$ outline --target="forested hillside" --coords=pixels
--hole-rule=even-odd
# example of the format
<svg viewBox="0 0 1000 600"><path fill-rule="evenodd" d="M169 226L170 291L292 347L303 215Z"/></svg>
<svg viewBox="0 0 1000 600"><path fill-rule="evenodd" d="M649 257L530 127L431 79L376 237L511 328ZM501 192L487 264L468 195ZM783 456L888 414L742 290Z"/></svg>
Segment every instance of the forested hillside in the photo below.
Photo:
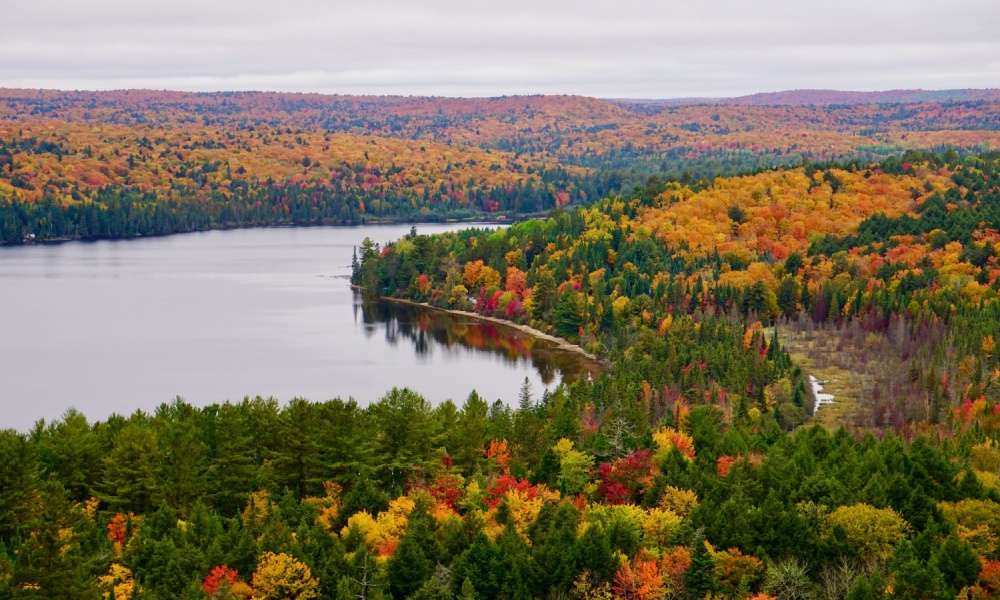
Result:
<svg viewBox="0 0 1000 600"><path fill-rule="evenodd" d="M304 94L236 93L201 94L151 91L65 92L38 90L0 90L0 242L40 239L128 237L215 228L287 224L352 224L385 220L427 221L448 218L495 218L544 213L553 208L586 205L652 174L691 182L810 160L881 159L913 148L956 148L964 153L994 147L1000 142L1000 100L986 89L952 97L900 93L883 97L881 103L847 95L843 104L830 105L766 103L761 105L613 101L571 96L500 97L487 99L329 96Z"/></svg>
<svg viewBox="0 0 1000 600"><path fill-rule="evenodd" d="M963 157L953 151L940 154L909 152L900 159L806 164L693 185L657 180L595 203L506 228L404 238L383 247L368 242L358 249L353 281L374 295L395 296L512 320L568 338L607 360L608 372L538 395L526 386L510 403L480 398L424 398L407 389L393 389L368 408L349 400L277 402L260 398L196 408L179 400L154 411L92 423L76 411L26 432L0 431L0 597L491 599L497 598L830 600L1000 598L1000 406L997 391L1000 158L995 152ZM817 405L809 380L811 353L846 357L840 365L863 385L847 412Z"/></svg>
<svg viewBox="0 0 1000 600"><path fill-rule="evenodd" d="M614 382L628 396L642 386L650 398L686 398L689 403L723 394L744 402L776 405L786 428L808 417L802 376L757 378L735 367L730 354L711 355L704 339L706 324L736 327L744 348L773 353L784 338L795 343L797 333L825 331L824 339L838 338L834 353L855 358L871 402L854 407L846 425L913 430L948 422L954 410L979 411L997 394L993 342L1000 337L997 296L1000 211L996 153L962 159L952 151L942 157L914 152L874 165L859 162L781 169L716 181L704 189L656 181L630 195L608 197L592 207L515 225L506 231L464 233L406 239L381 249L362 247L355 281L374 294L406 296L444 307L467 308L520 321L581 343L588 350L629 361ZM870 365L882 358L882 370ZM727 343L719 351L734 352Z"/></svg>

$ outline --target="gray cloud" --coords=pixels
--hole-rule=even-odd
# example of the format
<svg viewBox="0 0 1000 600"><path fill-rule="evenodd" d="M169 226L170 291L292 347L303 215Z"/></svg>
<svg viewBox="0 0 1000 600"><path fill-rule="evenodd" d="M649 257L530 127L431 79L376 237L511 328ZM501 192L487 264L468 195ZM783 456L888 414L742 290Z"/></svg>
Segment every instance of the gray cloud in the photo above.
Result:
<svg viewBox="0 0 1000 600"><path fill-rule="evenodd" d="M795 0L622 0L615 2L545 0L480 3L454 0L288 1L209 2L204 0L15 0L6 7L0 43L0 85L8 87L50 87L68 89L162 88L192 90L250 89L339 93L486 95L521 93L568 93L622 97L721 96L807 87L865 90L900 88L1000 87L1000 4L994 0L956 0L945 7L937 0L843 0L835 4Z"/></svg>

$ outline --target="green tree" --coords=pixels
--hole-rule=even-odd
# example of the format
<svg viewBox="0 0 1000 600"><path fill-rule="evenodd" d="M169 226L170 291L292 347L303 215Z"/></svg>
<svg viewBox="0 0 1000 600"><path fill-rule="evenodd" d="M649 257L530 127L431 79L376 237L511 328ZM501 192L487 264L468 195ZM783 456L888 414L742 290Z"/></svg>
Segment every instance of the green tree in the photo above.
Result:
<svg viewBox="0 0 1000 600"><path fill-rule="evenodd" d="M40 463L47 474L58 479L69 493L72 500L79 502L85 501L93 495L93 488L100 475L100 452L99 439L87 422L86 417L74 409L69 409L60 420L50 425L35 436L38 442Z"/></svg>
<svg viewBox="0 0 1000 600"><path fill-rule="evenodd" d="M459 414L456 426L449 436L449 449L451 450L455 466L463 473L467 475L477 472L481 457L481 452L486 441L488 422L489 406L474 390L468 396Z"/></svg>
<svg viewBox="0 0 1000 600"><path fill-rule="evenodd" d="M554 508L547 504L529 532L532 540L530 568L533 596L538 597L558 591L568 592L569 588L579 571L576 533L579 513L572 504L565 502Z"/></svg>
<svg viewBox="0 0 1000 600"><path fill-rule="evenodd" d="M533 314L534 318L542 320L546 320L551 312L556 296L556 284L555 279L551 272L547 269L541 269L536 283L532 290L532 297L535 308Z"/></svg>
<svg viewBox="0 0 1000 600"><path fill-rule="evenodd" d="M559 487L563 494L574 495L579 494L590 480L590 471L593 465L593 456L573 449L572 442L564 438L559 441L552 449L559 458Z"/></svg>
<svg viewBox="0 0 1000 600"><path fill-rule="evenodd" d="M905 539L897 548L890 566L890 572L893 584L893 597L903 600L924 600L937 597L942 585L942 576L932 565L928 565L919 559L915 552L912 544Z"/></svg>
<svg viewBox="0 0 1000 600"><path fill-rule="evenodd" d="M930 562L941 575L945 594L950 598L956 597L960 590L977 582L981 566L980 560L969 544L960 540L957 536L953 534L947 538L932 558Z"/></svg>
<svg viewBox="0 0 1000 600"><path fill-rule="evenodd" d="M429 578L432 572L433 565L424 554L420 541L410 532L401 539L388 566L389 590L394 598L408 598L423 586L424 582Z"/></svg>
<svg viewBox="0 0 1000 600"><path fill-rule="evenodd" d="M776 299L777 305L783 316L790 318L798 315L799 289L798 283L792 275L786 275L781 281L776 292Z"/></svg>
<svg viewBox="0 0 1000 600"><path fill-rule="evenodd" d="M584 531L576 545L577 563L582 571L588 571L604 582L610 582L620 566L612 551L610 540L602 527L590 526Z"/></svg>
<svg viewBox="0 0 1000 600"><path fill-rule="evenodd" d="M279 413L280 443L275 452L274 466L281 479L287 486L295 491L299 498L308 495L318 493L326 474L322 462L322 450L316 438L316 430L320 422L318 416L320 406L301 399L294 399Z"/></svg>
<svg viewBox="0 0 1000 600"><path fill-rule="evenodd" d="M197 421L199 417L197 409L177 398L173 403L162 405L157 409L153 424L157 440L160 460L157 468L158 478L163 500L186 515L188 510L197 502L206 491L207 485L203 475L207 467L207 456L206 449L200 438L200 431Z"/></svg>
<svg viewBox="0 0 1000 600"><path fill-rule="evenodd" d="M437 462L438 454L433 440L434 422L430 405L422 396L407 388L394 388L371 407L376 432L375 445L375 463L379 466L383 482L391 489L398 489L416 472L428 473Z"/></svg>
<svg viewBox="0 0 1000 600"><path fill-rule="evenodd" d="M145 422L134 422L126 425L113 440L114 446L104 459L104 471L100 497L114 510L141 514L151 511L161 499L161 482L158 469L160 455L156 437L151 427Z"/></svg>
<svg viewBox="0 0 1000 600"><path fill-rule="evenodd" d="M9 540L24 525L35 508L39 493L37 488L39 479L37 451L35 446L22 434L10 429L0 430L0 541Z"/></svg>
<svg viewBox="0 0 1000 600"><path fill-rule="evenodd" d="M553 313L553 324L557 334L570 340L578 340L580 329L584 323L585 305L586 301L585 296L568 288L562 295Z"/></svg>
<svg viewBox="0 0 1000 600"><path fill-rule="evenodd" d="M468 578L464 579L458 596L458 600L478 600L474 587L471 582Z"/></svg>
<svg viewBox="0 0 1000 600"><path fill-rule="evenodd" d="M478 533L471 545L455 562L453 568L453 577L463 580L463 590L466 582L471 582L475 596L481 599L498 597L502 590L503 586L510 574L505 571L503 556L499 548L488 539L484 533Z"/></svg>
<svg viewBox="0 0 1000 600"><path fill-rule="evenodd" d="M716 591L718 584L715 569L715 563L700 532L695 538L691 555L689 568L684 572L685 592L688 597L696 600L702 598L707 594Z"/></svg>
<svg viewBox="0 0 1000 600"><path fill-rule="evenodd" d="M243 405L226 404L209 406L202 410L202 431L206 432L208 458L205 479L208 483L207 496L220 514L231 517L241 513L246 496L254 490L255 460L255 443Z"/></svg>
<svg viewBox="0 0 1000 600"><path fill-rule="evenodd" d="M80 547L82 534L86 523L86 516L79 507L70 502L64 489L54 481L42 484L39 510L28 523L30 534L19 549L12 582L16 598L99 598L95 581L88 572L87 563Z"/></svg>
<svg viewBox="0 0 1000 600"><path fill-rule="evenodd" d="M846 596L846 600L883 600L886 596L885 591L886 585L884 581L876 575L860 577Z"/></svg>
<svg viewBox="0 0 1000 600"><path fill-rule="evenodd" d="M316 440L321 452L322 474L324 478L331 478L346 487L357 481L367 481L372 476L374 469L373 457L375 432L373 431L374 421L370 413L353 400L345 402L339 399L334 399L322 404L317 417L319 422Z"/></svg>
<svg viewBox="0 0 1000 600"><path fill-rule="evenodd" d="M442 559L440 550L433 535L434 521L430 512L433 502L424 497L419 497L409 515L406 529L388 566L389 589L394 598L407 598L422 588L424 583L432 575L435 563Z"/></svg>

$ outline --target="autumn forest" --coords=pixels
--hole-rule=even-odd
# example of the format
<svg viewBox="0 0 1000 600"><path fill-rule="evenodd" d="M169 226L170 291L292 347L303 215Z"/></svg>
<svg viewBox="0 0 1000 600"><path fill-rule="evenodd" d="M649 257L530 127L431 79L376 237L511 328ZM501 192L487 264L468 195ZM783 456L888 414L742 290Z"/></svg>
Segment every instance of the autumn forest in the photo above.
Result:
<svg viewBox="0 0 1000 600"><path fill-rule="evenodd" d="M526 384L510 402L484 397L428 398L389 382L384 397L368 405L344 398L279 401L260 397L196 407L180 398L155 410L93 421L74 409L25 431L0 430L0 598L454 600L849 600L1000 599L1000 228L1000 95L988 92L851 94L792 92L719 101L645 102L551 95L474 99L280 94L0 90L0 241L7 243L146 236L220 228L487 219L511 226L409 236L383 244L368 239L354 252L351 283L371 300L392 299L497 319L564 340L601 363L599 372L539 393Z"/></svg>

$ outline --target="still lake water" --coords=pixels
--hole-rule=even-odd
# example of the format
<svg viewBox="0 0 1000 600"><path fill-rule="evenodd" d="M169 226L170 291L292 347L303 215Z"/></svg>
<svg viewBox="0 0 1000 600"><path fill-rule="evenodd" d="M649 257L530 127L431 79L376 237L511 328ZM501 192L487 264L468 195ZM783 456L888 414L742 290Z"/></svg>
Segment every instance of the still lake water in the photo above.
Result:
<svg viewBox="0 0 1000 600"><path fill-rule="evenodd" d="M242 399L246 395L273 396L283 402L295 397L317 400L353 397L363 404L374 402L393 386L411 386L435 404L450 398L460 405L473 388L487 399L514 403L526 375L537 395L566 378L578 377L582 367L575 355L553 350L550 345L505 327L382 303L367 303L348 286L352 251L367 236L380 243L397 239L410 231L410 225L283 228L218 231L122 241L79 242L0 248L0 426L26 430L38 419L54 420L74 406L92 420L153 408L178 396L196 405ZM462 229L470 224L417 225L420 234Z"/></svg>

